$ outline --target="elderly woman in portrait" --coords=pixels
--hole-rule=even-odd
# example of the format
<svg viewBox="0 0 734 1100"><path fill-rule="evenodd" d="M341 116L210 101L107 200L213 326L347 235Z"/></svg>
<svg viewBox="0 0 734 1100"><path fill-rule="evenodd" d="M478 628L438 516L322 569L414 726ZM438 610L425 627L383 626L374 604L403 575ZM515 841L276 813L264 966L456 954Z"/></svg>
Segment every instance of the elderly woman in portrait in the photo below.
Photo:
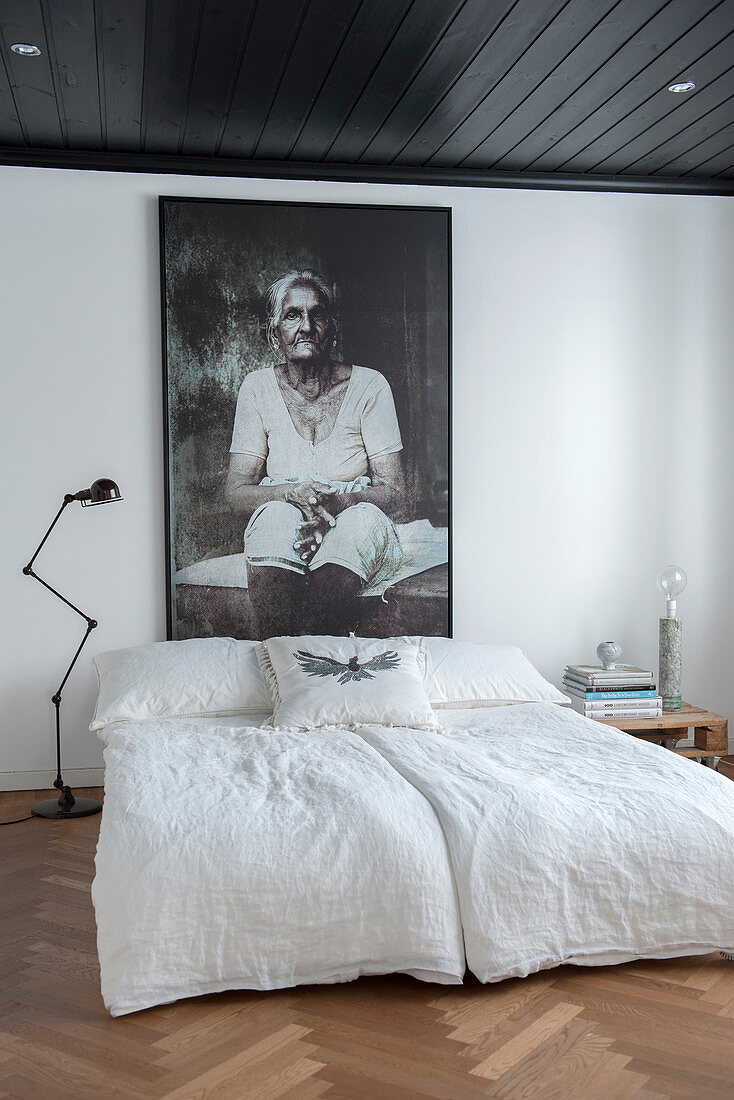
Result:
<svg viewBox="0 0 734 1100"><path fill-rule="evenodd" d="M262 637L308 633L343 634L354 628L357 618L355 597L366 587L390 578L401 564L401 547L394 521L403 518L405 495L401 438L391 390L386 378L376 370L343 362L338 358L338 329L331 289L320 274L307 270L289 272L272 284L267 293L268 340L279 361L274 367L249 372L239 390L225 493L231 507L248 520L244 538L250 596Z"/></svg>

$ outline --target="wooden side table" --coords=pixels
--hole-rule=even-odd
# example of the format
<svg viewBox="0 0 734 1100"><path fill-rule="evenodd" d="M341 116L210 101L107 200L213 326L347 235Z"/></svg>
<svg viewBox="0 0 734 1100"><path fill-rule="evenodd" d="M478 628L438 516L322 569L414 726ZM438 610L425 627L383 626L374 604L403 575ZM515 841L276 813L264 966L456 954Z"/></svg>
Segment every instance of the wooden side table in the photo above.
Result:
<svg viewBox="0 0 734 1100"><path fill-rule="evenodd" d="M664 744L679 755L699 760L713 766L715 757L727 756L728 752L728 720L703 708L684 702L679 712L665 712L657 718L615 718L599 719L603 724L613 726L639 738ZM694 747L676 748L677 742L689 737L689 729L693 729Z"/></svg>

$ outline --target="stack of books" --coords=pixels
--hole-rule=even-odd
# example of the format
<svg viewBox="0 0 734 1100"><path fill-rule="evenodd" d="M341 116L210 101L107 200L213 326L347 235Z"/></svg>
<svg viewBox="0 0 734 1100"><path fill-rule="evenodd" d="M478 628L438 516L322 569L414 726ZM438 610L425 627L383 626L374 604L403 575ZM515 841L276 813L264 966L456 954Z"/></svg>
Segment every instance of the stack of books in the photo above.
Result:
<svg viewBox="0 0 734 1100"><path fill-rule="evenodd" d="M563 677L563 690L571 699L573 708L591 719L610 718L654 718L662 714L662 698L658 695L652 672L635 666L618 664L614 669L606 670L600 666L588 665L566 665Z"/></svg>

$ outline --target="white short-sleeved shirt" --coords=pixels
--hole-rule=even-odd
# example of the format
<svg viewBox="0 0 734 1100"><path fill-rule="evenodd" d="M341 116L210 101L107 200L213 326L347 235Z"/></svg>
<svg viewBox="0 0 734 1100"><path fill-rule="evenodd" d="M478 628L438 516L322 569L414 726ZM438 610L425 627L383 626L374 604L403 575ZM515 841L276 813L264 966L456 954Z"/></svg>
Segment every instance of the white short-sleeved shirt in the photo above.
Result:
<svg viewBox="0 0 734 1100"><path fill-rule="evenodd" d="M313 444L304 439L295 428L278 383L274 368L257 369L246 376L239 390L230 452L254 455L266 462L266 476L275 480L290 477L321 477L326 480L347 482L368 473L368 461L403 449L391 388L384 376L372 369L354 365L344 398L331 433L321 442Z"/></svg>

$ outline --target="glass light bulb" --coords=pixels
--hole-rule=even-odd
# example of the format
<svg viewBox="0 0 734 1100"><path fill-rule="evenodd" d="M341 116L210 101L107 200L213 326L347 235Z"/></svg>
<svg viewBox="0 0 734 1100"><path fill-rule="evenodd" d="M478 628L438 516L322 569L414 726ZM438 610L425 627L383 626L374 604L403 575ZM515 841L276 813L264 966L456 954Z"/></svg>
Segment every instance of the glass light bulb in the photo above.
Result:
<svg viewBox="0 0 734 1100"><path fill-rule="evenodd" d="M657 583L659 589L666 596L667 604L667 618L676 618L676 597L681 594L687 585L687 575L682 568L670 565L663 568L658 578Z"/></svg>

